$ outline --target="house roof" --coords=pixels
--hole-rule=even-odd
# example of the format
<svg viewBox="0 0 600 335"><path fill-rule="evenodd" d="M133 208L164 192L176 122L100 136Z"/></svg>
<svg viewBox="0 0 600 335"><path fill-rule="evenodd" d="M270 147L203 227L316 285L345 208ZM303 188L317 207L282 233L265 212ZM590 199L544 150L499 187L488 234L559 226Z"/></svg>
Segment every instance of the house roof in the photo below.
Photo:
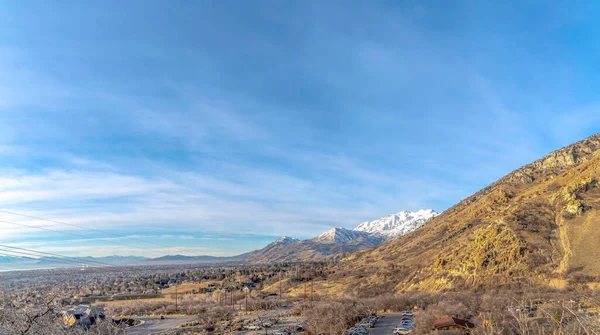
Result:
<svg viewBox="0 0 600 335"><path fill-rule="evenodd" d="M105 309L100 307L92 307L88 309L88 314L91 315L98 315L103 314L105 313Z"/></svg>
<svg viewBox="0 0 600 335"><path fill-rule="evenodd" d="M87 309L91 307L90 306L84 305L79 305L74 308L74 311L84 313L82 312L86 312Z"/></svg>
<svg viewBox="0 0 600 335"><path fill-rule="evenodd" d="M105 313L105 309L100 307L93 307L85 305L79 305L71 309L64 312L67 315L80 315L84 316L84 317L101 315Z"/></svg>
<svg viewBox="0 0 600 335"><path fill-rule="evenodd" d="M474 328L474 324L466 320L456 318L452 317L445 317L447 318L442 318L437 320L434 324L434 329L444 328L446 327L455 326L463 328Z"/></svg>

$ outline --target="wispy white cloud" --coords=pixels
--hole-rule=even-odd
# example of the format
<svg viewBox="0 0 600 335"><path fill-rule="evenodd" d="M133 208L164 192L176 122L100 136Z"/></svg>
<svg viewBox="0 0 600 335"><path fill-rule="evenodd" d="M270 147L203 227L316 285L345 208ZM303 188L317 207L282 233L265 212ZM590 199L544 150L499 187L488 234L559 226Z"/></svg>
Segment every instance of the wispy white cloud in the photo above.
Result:
<svg viewBox="0 0 600 335"><path fill-rule="evenodd" d="M70 257L76 257L91 256L96 257L115 256L127 256L137 252L128 247L111 246L110 248L100 246L83 246L85 245L71 246L66 245L60 246L37 246L24 243L19 246L25 248L35 248L36 251ZM159 257L163 255L170 255L181 254L189 256L201 255L214 256L230 256L234 254L213 248L201 247L187 247L183 250L177 247L173 247L171 248L155 248L154 251L146 251L145 256L152 258Z"/></svg>
<svg viewBox="0 0 600 335"><path fill-rule="evenodd" d="M328 205L330 197L337 196L325 190L320 194L318 185L312 182L278 174L250 173L247 180L237 183L210 178L205 180L195 175L176 173L154 179L108 172L57 171L53 170L38 174L13 173L0 178L0 202L8 209L74 224L86 225L92 227L100 225L105 229L130 229L189 231L202 231L226 233L237 231L251 232L266 222L280 223L280 227L271 226L264 232L271 235L296 234L305 235L328 225L348 225L348 217L339 216L345 208L331 209ZM48 222L30 219L18 221L47 226ZM316 228L306 231L312 222L317 224ZM290 228L292 224L303 224L298 229ZM59 224L50 225L57 229L66 229ZM310 213L302 213L309 208Z"/></svg>
<svg viewBox="0 0 600 335"><path fill-rule="evenodd" d="M475 5L467 12L457 9L452 15L429 6L402 5L392 10L381 4L365 3L355 7L321 3L318 11L294 12L250 7L247 19L204 35L207 25L220 25L229 14L215 7L208 18L197 12L199 26L177 28L177 38L160 39L172 31L160 25L160 33L131 20L113 21L110 27L133 34L85 43L79 37L97 33L96 11L82 11L78 26L63 30L56 37L32 27L28 15L10 17L21 25L19 45L0 45L0 154L3 164L0 174L0 208L112 231L120 235L198 244L217 240L199 233L213 233L223 240L234 234L313 236L332 226L351 227L360 222L401 210L431 207L441 211L518 166L593 132L599 123L596 97L555 98L577 90L558 79L577 70L561 59L545 60L531 44L561 24L540 24L531 39L509 38L481 22ZM56 234L1 225L0 239L35 240ZM65 231L86 232L39 220L0 215L0 219ZM43 18L48 28L76 16ZM25 43L31 39L62 47L49 50L44 43ZM110 241L112 237L91 237L88 242ZM261 26L253 23L260 16Z"/></svg>

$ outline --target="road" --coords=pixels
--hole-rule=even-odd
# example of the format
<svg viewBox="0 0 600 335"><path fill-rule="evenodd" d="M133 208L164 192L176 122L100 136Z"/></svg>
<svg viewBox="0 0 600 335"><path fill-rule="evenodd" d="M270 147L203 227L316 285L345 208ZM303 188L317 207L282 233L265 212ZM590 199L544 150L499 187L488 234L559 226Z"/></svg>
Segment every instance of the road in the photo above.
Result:
<svg viewBox="0 0 600 335"><path fill-rule="evenodd" d="M393 329L397 327L401 322L402 317L400 313L392 313L390 314L383 314L384 317L376 323L375 327L371 328L370 333L372 335L393 335Z"/></svg>
<svg viewBox="0 0 600 335"><path fill-rule="evenodd" d="M186 322L191 321L195 319L194 317L176 316L165 316L165 319L160 320L160 317L140 317L135 319L144 322L144 323L140 325L133 327L127 329L127 335L148 335L155 334L169 330L175 328L179 325Z"/></svg>

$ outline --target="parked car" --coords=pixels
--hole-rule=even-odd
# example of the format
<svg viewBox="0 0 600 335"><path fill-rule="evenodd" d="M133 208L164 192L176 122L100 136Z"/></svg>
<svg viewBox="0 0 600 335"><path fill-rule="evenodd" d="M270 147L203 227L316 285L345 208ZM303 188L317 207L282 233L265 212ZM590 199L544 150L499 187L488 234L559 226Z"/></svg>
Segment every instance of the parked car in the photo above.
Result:
<svg viewBox="0 0 600 335"><path fill-rule="evenodd" d="M398 327L393 330L393 333L397 335L404 335L411 334L413 330L402 327Z"/></svg>
<svg viewBox="0 0 600 335"><path fill-rule="evenodd" d="M408 328L412 328L414 326L414 322L407 321L400 323L400 327Z"/></svg>
<svg viewBox="0 0 600 335"><path fill-rule="evenodd" d="M265 327L271 327L278 323L278 320L276 319L269 319L262 322L262 325Z"/></svg>
<svg viewBox="0 0 600 335"><path fill-rule="evenodd" d="M367 334L368 332L367 328L359 325L360 326L351 327L347 333L350 335L358 335Z"/></svg>

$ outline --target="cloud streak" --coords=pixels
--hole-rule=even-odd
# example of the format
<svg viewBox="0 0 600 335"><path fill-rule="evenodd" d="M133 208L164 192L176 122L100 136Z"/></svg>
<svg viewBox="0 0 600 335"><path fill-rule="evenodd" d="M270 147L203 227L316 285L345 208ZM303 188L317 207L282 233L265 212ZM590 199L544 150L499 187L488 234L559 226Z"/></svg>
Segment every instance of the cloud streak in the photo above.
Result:
<svg viewBox="0 0 600 335"><path fill-rule="evenodd" d="M595 67L595 60L573 58L560 39L570 20L557 14L566 12L585 19L587 12L550 6L531 24L511 7L473 2L451 9L405 3L392 5L371 3L344 5L315 2L302 8L243 5L235 9L215 4L172 6L168 22L159 5L119 4L119 20L110 1L92 10L85 5L56 11L56 16L38 17L9 5L0 5L0 12L9 13L10 23L0 23L0 105L0 208L110 231L120 236L137 236L204 253L221 251L230 237L237 242L228 252L242 252L257 248L283 234L307 239L333 226L349 227L401 210L427 208L443 210L505 174L553 150L594 133L600 123L595 113L599 102L589 87L596 87L596 76L579 67ZM0 224L0 243L55 243L53 251L68 247L65 236ZM38 220L0 215L0 219L85 234L89 239L81 239L64 252L85 253L84 243L105 241L112 238ZM35 4L37 12L47 12L47 3Z"/></svg>

